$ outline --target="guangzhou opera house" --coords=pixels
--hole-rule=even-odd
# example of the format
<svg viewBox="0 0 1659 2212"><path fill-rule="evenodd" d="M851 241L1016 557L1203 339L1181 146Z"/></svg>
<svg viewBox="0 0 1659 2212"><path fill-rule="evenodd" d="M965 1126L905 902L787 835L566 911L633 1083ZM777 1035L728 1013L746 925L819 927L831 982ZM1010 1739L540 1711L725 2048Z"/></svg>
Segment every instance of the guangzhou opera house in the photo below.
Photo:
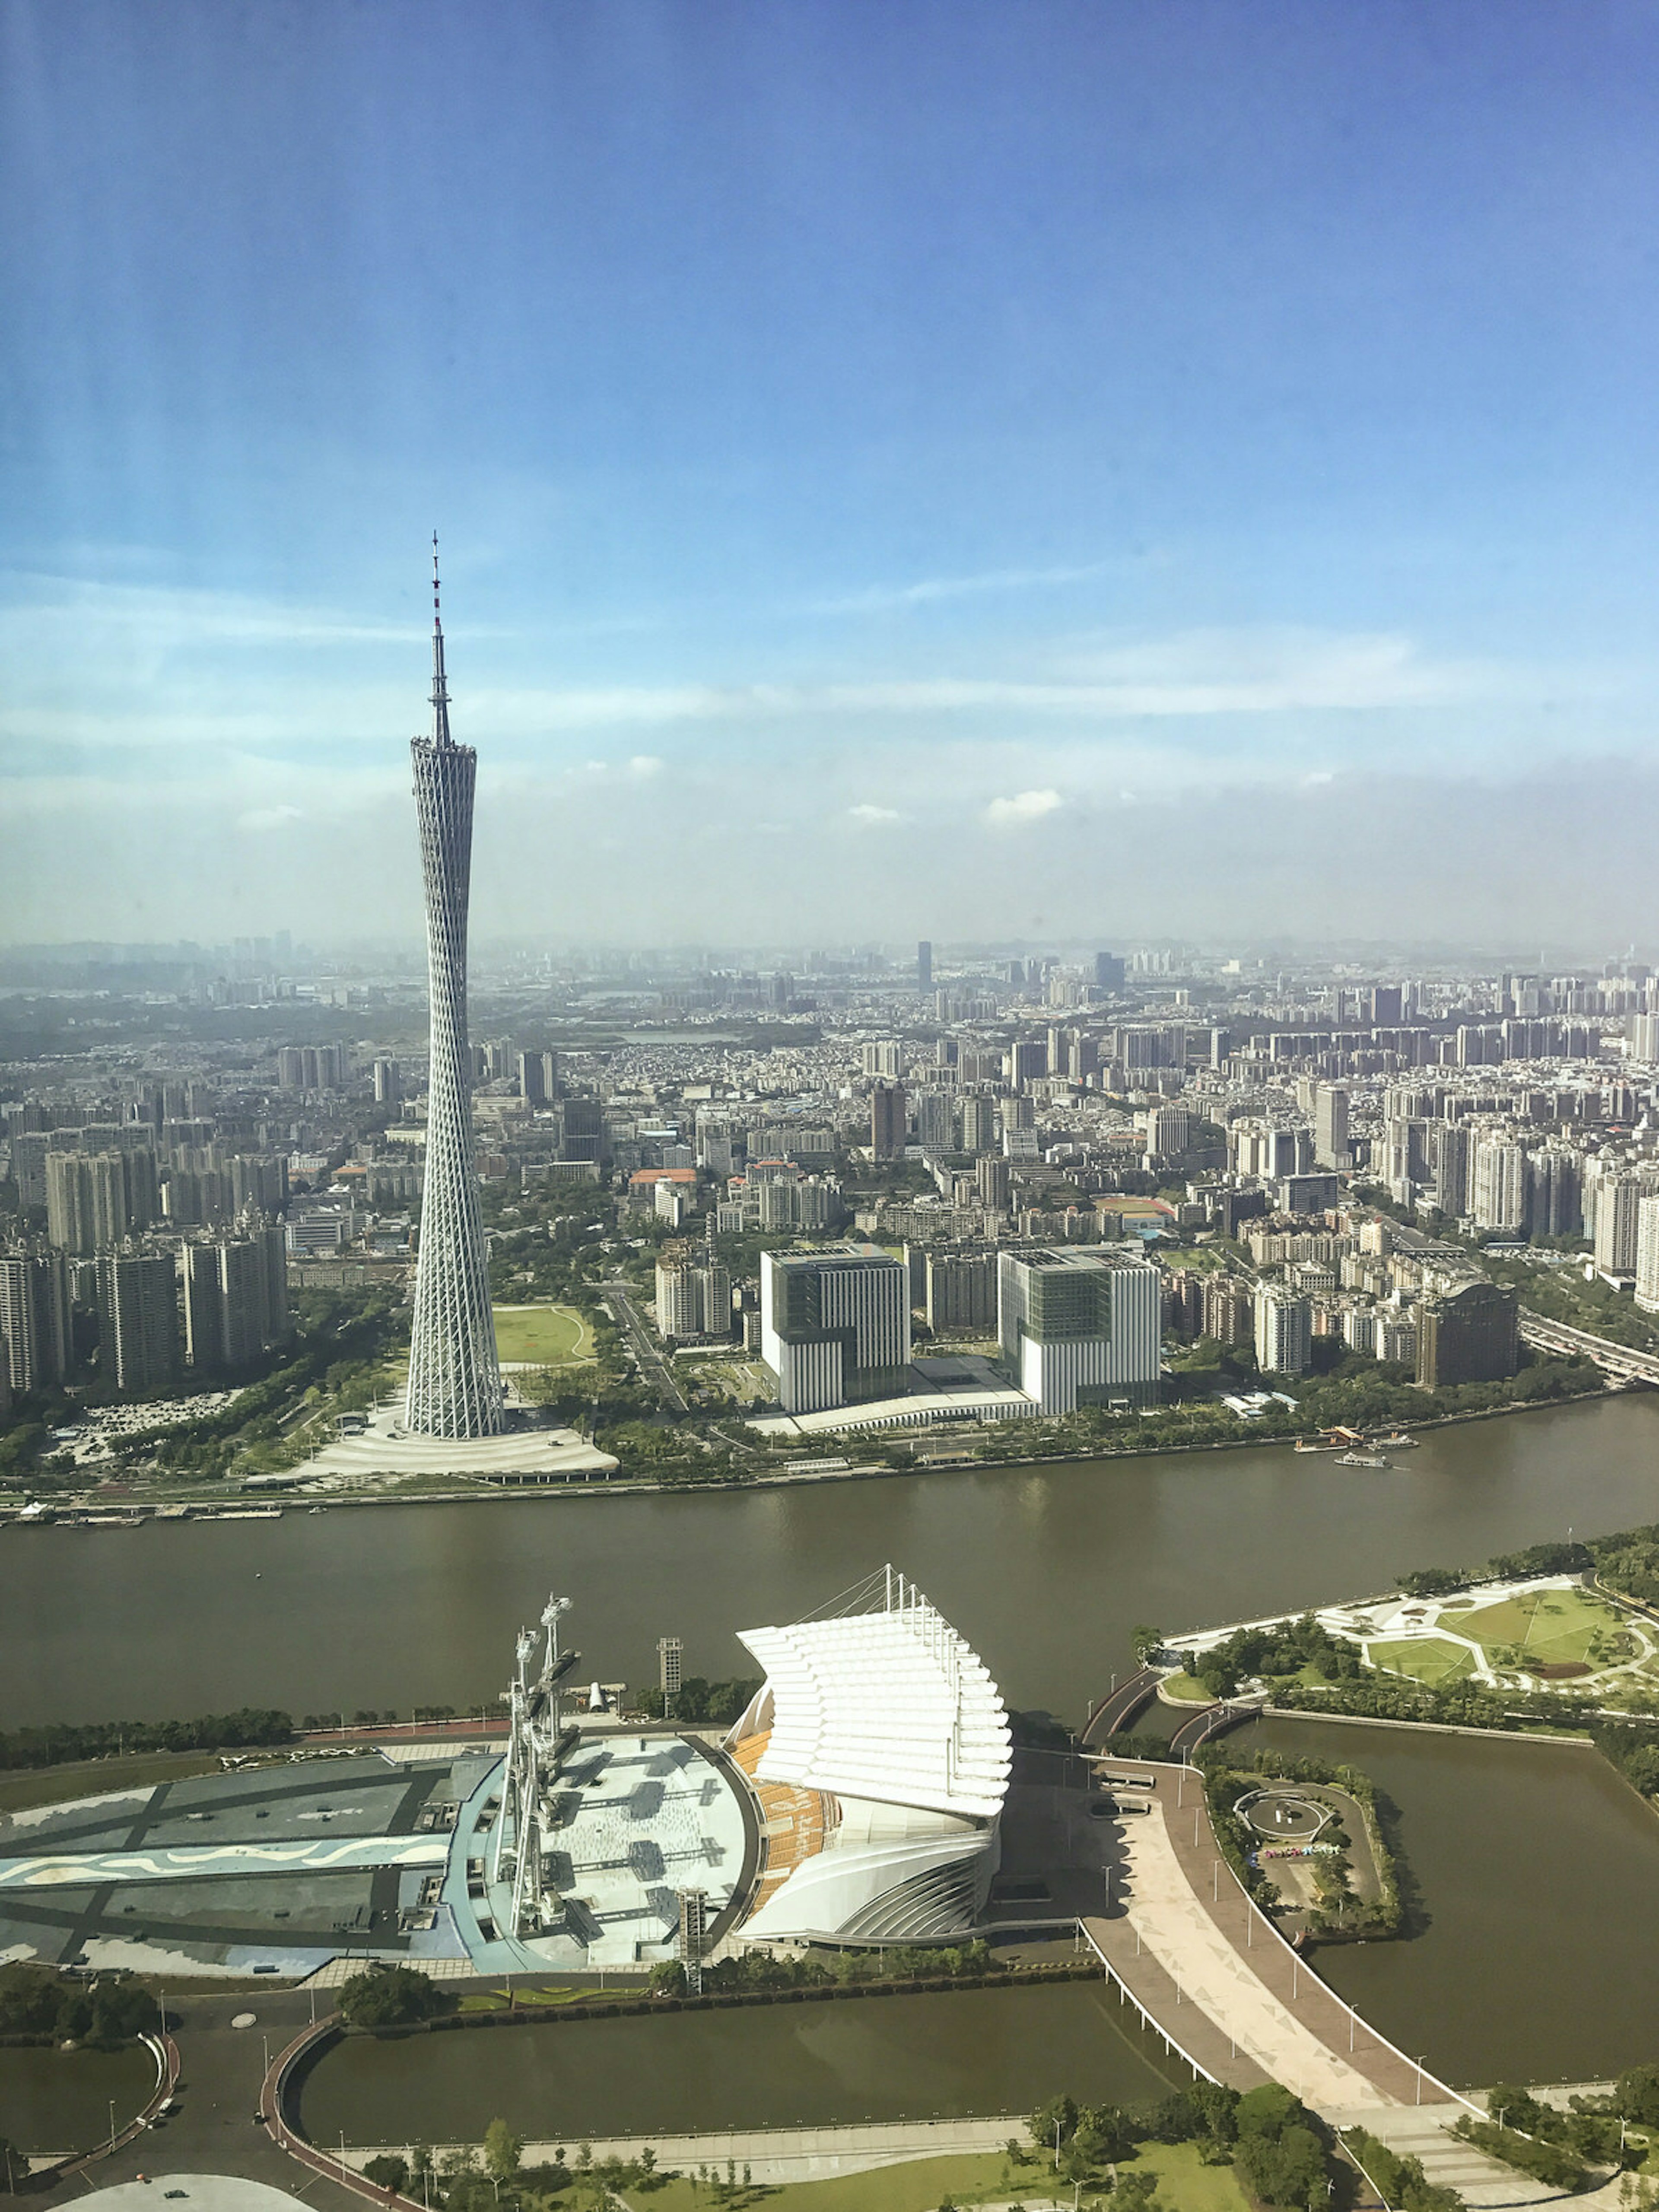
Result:
<svg viewBox="0 0 1659 2212"><path fill-rule="evenodd" d="M961 1935L981 1917L998 1861L999 1822L1011 1771L1010 1732L1003 1702L984 1665L935 1607L890 1566L838 1615L740 1635L765 1671L765 1681L725 1746L760 1797L769 1850L756 1904L738 1930L743 1942L921 1941Z"/></svg>

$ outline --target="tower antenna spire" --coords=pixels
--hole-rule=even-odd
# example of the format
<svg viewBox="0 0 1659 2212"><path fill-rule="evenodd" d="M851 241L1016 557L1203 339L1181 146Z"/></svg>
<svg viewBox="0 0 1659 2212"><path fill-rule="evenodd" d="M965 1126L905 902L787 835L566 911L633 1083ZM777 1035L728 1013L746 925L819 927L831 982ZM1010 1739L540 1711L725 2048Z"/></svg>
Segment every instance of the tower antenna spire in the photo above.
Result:
<svg viewBox="0 0 1659 2212"><path fill-rule="evenodd" d="M434 593L434 679L431 700L434 714L432 741L436 746L447 747L452 744L448 716L449 697L447 683L440 606L439 542L435 530L433 537Z"/></svg>

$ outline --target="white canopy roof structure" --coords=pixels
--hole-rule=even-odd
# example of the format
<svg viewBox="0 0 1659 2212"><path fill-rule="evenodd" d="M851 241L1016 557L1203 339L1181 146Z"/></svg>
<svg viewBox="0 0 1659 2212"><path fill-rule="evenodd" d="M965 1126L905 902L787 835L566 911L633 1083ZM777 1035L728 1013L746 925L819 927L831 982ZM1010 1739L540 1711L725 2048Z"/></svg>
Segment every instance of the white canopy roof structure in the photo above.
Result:
<svg viewBox="0 0 1659 2212"><path fill-rule="evenodd" d="M740 1639L763 1665L772 1704L771 1734L757 1778L825 1792L837 1796L990 1821L1001 1812L1011 1768L1010 1732L1002 1698L981 1662L935 1607L890 1567L859 1596L874 1607L793 1625L743 1631Z"/></svg>

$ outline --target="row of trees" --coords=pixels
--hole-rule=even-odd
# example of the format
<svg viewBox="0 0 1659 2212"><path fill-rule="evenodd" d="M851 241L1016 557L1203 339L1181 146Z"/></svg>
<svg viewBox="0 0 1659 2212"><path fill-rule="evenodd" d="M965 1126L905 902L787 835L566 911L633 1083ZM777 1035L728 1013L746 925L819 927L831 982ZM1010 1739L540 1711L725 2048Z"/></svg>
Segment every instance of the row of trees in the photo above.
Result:
<svg viewBox="0 0 1659 2212"><path fill-rule="evenodd" d="M55 1723L0 1732L0 1770L40 1768L128 1753L248 1748L289 1743L295 1734L291 1716L277 1710L245 1708L231 1713L157 1722L126 1721L79 1724Z"/></svg>
<svg viewBox="0 0 1659 2212"><path fill-rule="evenodd" d="M409 2156L386 2153L367 2161L364 2177L380 2188L396 2191L444 2212L514 2212L547 2206L555 2197L564 2197L570 2212L614 2212L615 2193L624 2189L647 2193L675 2177L659 2169L654 2151L647 2145L635 2160L594 2160L591 2146L584 2143L571 2159L562 2147L550 2165L529 2168L523 2166L523 2141L502 2118L489 2122L480 2152L464 2145L435 2158L430 2146L415 2145ZM740 2191L734 2162L726 2178L701 2168L696 2182L708 2186L716 2203L731 2203ZM743 2168L741 2187L749 2186L749 2168Z"/></svg>
<svg viewBox="0 0 1659 2212"><path fill-rule="evenodd" d="M1194 2142L1206 2163L1232 2164L1248 2193L1259 2205L1326 2212L1335 2177L1328 2132L1291 2091L1274 2082L1242 2094L1222 2085L1197 2081L1142 2117L1113 2106L1079 2106L1068 2094L1050 2099L1030 2115L1029 2148L1011 2141L1009 2156L1021 2163L1050 2160L1067 2183L1101 2186L1103 2169L1133 2158L1140 2144ZM1132 2172L1116 2173L1112 2201L1125 2212L1159 2212L1155 2174ZM1460 2201L1452 2191L1438 2191L1435 2202L1413 2209L1413 2212L1456 2212Z"/></svg>
<svg viewBox="0 0 1659 2212"><path fill-rule="evenodd" d="M907 1981L925 1978L981 1979L1000 1970L987 1943L978 1940L959 1947L893 1945L876 1949L845 1949L804 1958L781 1958L761 1953L745 1953L703 1967L702 1978L703 1990L713 1993L815 1987L846 1987L878 1981ZM677 1961L663 1961L652 1968L647 1984L650 1990L679 1996L685 1992L684 1968Z"/></svg>
<svg viewBox="0 0 1659 2212"><path fill-rule="evenodd" d="M91 1985L64 1980L51 1968L16 1961L0 1968L0 2036L84 2043L100 2049L114 2049L155 2029L160 2021L155 2000L143 1986L131 1981L101 1978Z"/></svg>

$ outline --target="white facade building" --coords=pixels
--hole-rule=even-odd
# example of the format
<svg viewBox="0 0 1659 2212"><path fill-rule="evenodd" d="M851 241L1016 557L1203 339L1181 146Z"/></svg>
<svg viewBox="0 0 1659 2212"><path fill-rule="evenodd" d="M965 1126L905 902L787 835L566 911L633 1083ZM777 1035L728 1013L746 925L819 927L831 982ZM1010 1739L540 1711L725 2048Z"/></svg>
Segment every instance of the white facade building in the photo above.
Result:
<svg viewBox="0 0 1659 2212"><path fill-rule="evenodd" d="M1279 1286L1267 1284L1257 1291L1254 1308L1256 1364L1262 1372L1298 1376L1307 1370L1310 1359L1311 1310L1306 1298Z"/></svg>
<svg viewBox="0 0 1659 2212"><path fill-rule="evenodd" d="M1143 1256L1095 1249L1051 1248L1001 1253L999 1264L998 1331L1004 1361L1044 1415L1070 1413L1084 1403L1156 1403L1161 1365L1162 1291L1158 1270Z"/></svg>
<svg viewBox="0 0 1659 2212"><path fill-rule="evenodd" d="M801 1254L763 1253L761 1287L761 1359L776 1378L781 1407L787 1413L817 1412L861 1400L887 1397L903 1389L911 1354L908 1272L900 1262L874 1249L848 1244Z"/></svg>
<svg viewBox="0 0 1659 2212"><path fill-rule="evenodd" d="M890 1567L854 1595L854 1608L833 1618L741 1632L740 1639L762 1663L767 1679L726 1742L726 1752L751 1776L766 1811L768 1790L780 1791L793 1816L793 1859L779 1886L763 1883L761 1904L739 1930L744 1942L795 1942L817 1936L870 1941L933 1940L967 1934L980 1920L998 1863L1000 1824L1012 1761L1004 1702L982 1662L919 1591ZM803 1832L817 1844L802 1850Z"/></svg>
<svg viewBox="0 0 1659 2212"><path fill-rule="evenodd" d="M1659 1194L1644 1195L1639 1204L1635 1269L1636 1276L1634 1293L1636 1304L1644 1311L1659 1313Z"/></svg>

